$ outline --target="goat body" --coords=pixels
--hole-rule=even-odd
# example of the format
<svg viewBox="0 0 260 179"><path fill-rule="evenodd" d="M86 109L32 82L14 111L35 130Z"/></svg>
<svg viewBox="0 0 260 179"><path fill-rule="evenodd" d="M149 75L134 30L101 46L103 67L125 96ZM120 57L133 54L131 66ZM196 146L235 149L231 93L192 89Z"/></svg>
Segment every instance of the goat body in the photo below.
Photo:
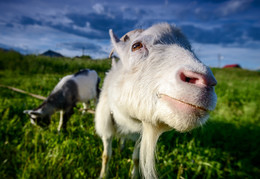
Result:
<svg viewBox="0 0 260 179"><path fill-rule="evenodd" d="M33 124L37 124L41 126L45 126L50 124L51 115L57 111L61 111L60 120L58 131L60 131L62 126L66 131L66 124L70 117L73 113L73 107L75 107L77 102L83 102L83 104L87 103L89 100L98 98L100 91L98 87L100 80L97 74L94 70L85 69L80 71L73 75L69 75L62 78L45 101L38 107L36 109L23 111L30 115L31 121Z"/></svg>
<svg viewBox="0 0 260 179"><path fill-rule="evenodd" d="M132 31L124 36L121 40L110 30L110 35L114 50L119 55L120 59L117 63L113 60L112 67L106 76L104 82L98 105L96 109L95 122L96 131L103 141L104 149L102 157L102 167L100 175L101 178L107 177L108 164L112 153L112 140L113 136L119 136L128 137L137 141L134 150L133 155L134 167L132 173L133 178L140 176L139 171L139 159L142 175L146 178L155 178L157 177L154 165L154 153L159 136L165 131L173 129L183 132L188 131L203 124L208 119L208 111L215 109L217 99L214 90L216 81L210 69L201 62L196 56L192 50L189 42L179 29L172 25L164 23L155 25L145 30L138 30Z"/></svg>

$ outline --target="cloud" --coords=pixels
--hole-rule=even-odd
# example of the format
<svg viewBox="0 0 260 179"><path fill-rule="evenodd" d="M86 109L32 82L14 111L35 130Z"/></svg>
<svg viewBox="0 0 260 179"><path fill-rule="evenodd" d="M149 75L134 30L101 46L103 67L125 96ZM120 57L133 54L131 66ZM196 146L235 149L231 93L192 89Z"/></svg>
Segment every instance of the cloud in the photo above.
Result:
<svg viewBox="0 0 260 179"><path fill-rule="evenodd" d="M20 19L20 23L25 26L28 25L42 25L42 22L38 20L34 19L30 17L24 16L23 15Z"/></svg>
<svg viewBox="0 0 260 179"><path fill-rule="evenodd" d="M238 13L242 11L243 11L248 8L253 1L254 0L231 0L226 2L225 2L219 7L217 11L223 16L227 16L231 14Z"/></svg>
<svg viewBox="0 0 260 179"><path fill-rule="evenodd" d="M145 11L136 9L134 11L132 8L120 9L117 11L112 11L110 7L101 5L102 4L94 4L93 8L95 12L84 13L80 13L68 11L68 12L61 14L41 14L36 16L26 15L21 15L17 17L13 17L9 20L6 20L4 23L10 27L17 27L17 25L25 26L31 26L36 25L44 27L49 27L64 32L88 38L93 39L109 39L108 32L110 28L114 29L119 35L123 35L124 33L133 29L138 23L137 17L141 16L141 14L145 14ZM122 16L124 10L127 10L131 15ZM138 16L133 16L134 12ZM128 14L127 12L123 14Z"/></svg>
<svg viewBox="0 0 260 179"><path fill-rule="evenodd" d="M104 13L104 6L102 4L98 3L94 5L93 8L97 14L100 14Z"/></svg>
<svg viewBox="0 0 260 179"><path fill-rule="evenodd" d="M225 45L232 44L239 44L242 46L248 42L249 41L260 41L260 29L259 27L241 26L240 24L234 23L235 24L229 23L231 24L225 24L218 27L215 27L207 29L195 26L196 25L182 25L181 28L182 30L187 36L190 40L200 43L219 44Z"/></svg>
<svg viewBox="0 0 260 179"><path fill-rule="evenodd" d="M177 1L170 3L165 7L164 12L170 13L178 19L185 21L193 21L212 22L216 23L221 22L232 19L233 20L242 20L246 19L250 16L251 19L257 19L251 15L259 12L259 9L254 7L259 7L260 4L253 0L213 0L187 1L183 1ZM167 9L171 9L172 12L168 12Z"/></svg>
<svg viewBox="0 0 260 179"><path fill-rule="evenodd" d="M5 27L10 28L14 28L14 25L11 23L5 23Z"/></svg>
<svg viewBox="0 0 260 179"><path fill-rule="evenodd" d="M260 41L260 27L258 27L252 26L254 27L250 27L248 31L248 36L252 38L252 39L256 41Z"/></svg>
<svg viewBox="0 0 260 179"><path fill-rule="evenodd" d="M86 26L87 23L91 29L96 32L99 32L98 35L92 34L86 34L89 38L93 37L102 39L102 38L106 37L107 39L108 30L111 28L118 32L122 34L130 30L134 27L137 22L137 20L125 19L120 16L121 15L115 13L113 17L109 16L105 14L98 14L94 13L84 14L71 13L66 15L73 23L76 26L82 27Z"/></svg>
<svg viewBox="0 0 260 179"><path fill-rule="evenodd" d="M85 49L83 50L87 49L89 51L96 51L102 48L100 47L102 46L97 45L93 43L81 42L67 42L59 44L59 47L63 47L68 49L71 50L80 50Z"/></svg>

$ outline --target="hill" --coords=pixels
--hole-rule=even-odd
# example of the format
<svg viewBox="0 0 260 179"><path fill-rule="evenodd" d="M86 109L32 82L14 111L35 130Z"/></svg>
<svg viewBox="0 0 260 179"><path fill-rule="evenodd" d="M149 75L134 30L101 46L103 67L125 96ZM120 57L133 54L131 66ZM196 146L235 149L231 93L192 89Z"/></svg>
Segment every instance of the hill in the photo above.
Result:
<svg viewBox="0 0 260 179"><path fill-rule="evenodd" d="M55 57L62 57L64 56L59 53L51 50L49 50L41 54L42 56Z"/></svg>

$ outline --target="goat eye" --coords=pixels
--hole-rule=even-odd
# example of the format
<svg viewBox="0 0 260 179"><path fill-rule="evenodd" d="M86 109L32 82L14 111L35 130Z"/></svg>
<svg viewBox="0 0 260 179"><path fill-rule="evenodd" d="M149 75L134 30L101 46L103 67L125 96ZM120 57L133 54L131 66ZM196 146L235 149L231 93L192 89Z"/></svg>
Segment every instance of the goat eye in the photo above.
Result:
<svg viewBox="0 0 260 179"><path fill-rule="evenodd" d="M132 45L132 52L133 52L143 47L143 44L140 42L138 42Z"/></svg>

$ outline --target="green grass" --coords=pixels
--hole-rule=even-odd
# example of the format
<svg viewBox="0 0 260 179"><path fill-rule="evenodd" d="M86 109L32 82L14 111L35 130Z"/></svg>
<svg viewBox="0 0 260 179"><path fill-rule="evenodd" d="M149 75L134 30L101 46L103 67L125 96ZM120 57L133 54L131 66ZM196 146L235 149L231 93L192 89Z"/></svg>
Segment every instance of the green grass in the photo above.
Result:
<svg viewBox="0 0 260 179"><path fill-rule="evenodd" d="M207 124L188 133L180 133L172 131L163 134L159 140L157 150L157 168L160 178L258 178L260 174L260 167L259 163L260 155L260 73L238 69L212 69L218 83L216 90L218 101L216 110L212 112ZM22 110L34 108L43 101L0 87L0 178L98 178L101 165L102 143L99 137L95 134L93 117L92 113L83 115L75 108L75 113L68 123L68 133L56 133L59 120L59 113L53 114L51 126L47 129L43 129L31 125L28 116L24 115ZM103 79L111 64L109 60L100 60L60 58L51 58L32 56L22 56L14 52L0 52L0 84L8 85L45 96L49 94L62 76L76 72L80 69L87 68L95 69ZM117 138L113 142L113 155L110 165L109 173L111 178L129 178L133 165L131 158L133 147L133 142L127 141L125 150L121 152Z"/></svg>

